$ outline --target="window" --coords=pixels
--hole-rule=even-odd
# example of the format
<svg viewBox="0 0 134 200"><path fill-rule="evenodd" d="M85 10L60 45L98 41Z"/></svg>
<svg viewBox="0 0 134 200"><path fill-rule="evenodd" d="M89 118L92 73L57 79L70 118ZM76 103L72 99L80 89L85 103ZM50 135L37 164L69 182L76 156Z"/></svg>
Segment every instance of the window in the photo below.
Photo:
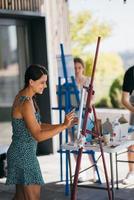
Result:
<svg viewBox="0 0 134 200"><path fill-rule="evenodd" d="M17 37L16 26L10 25L12 26L2 26L0 29L0 89L0 107L10 107L12 104L14 98L19 88L19 65L18 61L17 42Z"/></svg>

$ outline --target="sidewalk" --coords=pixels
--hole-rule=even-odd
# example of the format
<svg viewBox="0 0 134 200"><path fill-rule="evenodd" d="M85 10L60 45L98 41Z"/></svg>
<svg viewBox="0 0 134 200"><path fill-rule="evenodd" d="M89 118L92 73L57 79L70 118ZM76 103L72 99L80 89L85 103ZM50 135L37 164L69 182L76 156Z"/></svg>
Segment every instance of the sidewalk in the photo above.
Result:
<svg viewBox="0 0 134 200"><path fill-rule="evenodd" d="M64 194L65 187L65 182L60 182L60 177L59 172L60 168L59 161L59 154L56 154L52 155L42 156L38 157L40 164L42 173L45 181L45 184L42 188L41 196L41 200L70 200L70 197L66 197ZM123 163L119 163L119 185L120 189L115 191L116 200L134 200L134 181L129 185L124 186L121 182L128 170L128 168L127 164ZM88 188L78 188L78 196L77 200L90 200L92 199L97 200L108 200L107 191L105 190L94 189ZM13 196L14 191L14 187L12 186L8 186L4 185L5 181L5 179L0 179L0 200L11 200ZM105 184L105 180L101 158L98 163L99 170L102 180L104 186ZM85 154L84 156L83 154L82 164L82 168L88 167L88 159ZM92 169L86 171L86 175L87 179L92 179ZM109 158L108 154L105 154L108 170L108 176L110 176L109 169ZM73 171L74 173L75 165L74 161L72 156L71 160L72 160ZM126 155L124 153L122 159L126 159ZM88 184L92 184L90 180L85 183ZM96 153L96 157L99 156L99 153ZM64 168L65 170L65 165Z"/></svg>

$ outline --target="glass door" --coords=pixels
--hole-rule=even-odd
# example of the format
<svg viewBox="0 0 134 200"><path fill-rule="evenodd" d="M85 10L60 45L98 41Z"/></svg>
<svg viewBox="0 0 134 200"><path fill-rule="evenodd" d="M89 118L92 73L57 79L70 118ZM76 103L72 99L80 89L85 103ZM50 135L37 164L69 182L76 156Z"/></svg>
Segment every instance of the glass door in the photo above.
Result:
<svg viewBox="0 0 134 200"><path fill-rule="evenodd" d="M5 19L0 19L0 144L7 143L9 143L9 139L11 134L10 120L11 118L11 108L14 98L16 95L18 91L23 85L23 81L24 73L26 66L29 62L30 57L29 56L29 50L28 35L29 27L28 23L24 21Z"/></svg>

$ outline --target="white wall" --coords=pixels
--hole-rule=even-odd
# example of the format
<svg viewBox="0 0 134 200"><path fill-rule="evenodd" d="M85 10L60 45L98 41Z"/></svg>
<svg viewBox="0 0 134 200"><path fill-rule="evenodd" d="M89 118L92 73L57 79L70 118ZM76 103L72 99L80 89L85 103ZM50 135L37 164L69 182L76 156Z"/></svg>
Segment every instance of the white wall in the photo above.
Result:
<svg viewBox="0 0 134 200"><path fill-rule="evenodd" d="M50 94L51 108L57 106L57 105L56 84L58 79L57 63L56 56L61 54L60 53L60 43L63 43L64 47L64 50L65 54L71 54L70 34L69 25L69 15L68 2L64 0L44 0L44 4L41 9L42 13L44 13L46 17L47 40L48 61L49 75ZM57 111L51 111L52 123L59 123ZM58 147L59 137L57 136L53 138L53 142L54 152Z"/></svg>

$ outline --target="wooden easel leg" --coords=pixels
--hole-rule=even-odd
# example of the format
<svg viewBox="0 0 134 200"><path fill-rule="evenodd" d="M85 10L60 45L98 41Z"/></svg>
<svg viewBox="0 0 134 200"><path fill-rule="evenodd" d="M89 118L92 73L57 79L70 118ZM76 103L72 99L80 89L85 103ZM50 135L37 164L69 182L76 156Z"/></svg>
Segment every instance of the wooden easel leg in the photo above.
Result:
<svg viewBox="0 0 134 200"><path fill-rule="evenodd" d="M80 169L82 154L83 148L80 148L78 154L76 166L75 172L74 181L72 188L71 195L71 200L77 200L77 190L78 178Z"/></svg>
<svg viewBox="0 0 134 200"><path fill-rule="evenodd" d="M99 142L101 155L102 155L103 166L104 168L105 176L107 187L108 194L109 200L112 200L112 197L110 188L109 183L107 170L105 160L103 149L102 144L101 138L100 140L99 137L101 136L99 130L97 122L97 118L95 108L96 107L92 106L94 117L95 123L96 133L97 131Z"/></svg>

